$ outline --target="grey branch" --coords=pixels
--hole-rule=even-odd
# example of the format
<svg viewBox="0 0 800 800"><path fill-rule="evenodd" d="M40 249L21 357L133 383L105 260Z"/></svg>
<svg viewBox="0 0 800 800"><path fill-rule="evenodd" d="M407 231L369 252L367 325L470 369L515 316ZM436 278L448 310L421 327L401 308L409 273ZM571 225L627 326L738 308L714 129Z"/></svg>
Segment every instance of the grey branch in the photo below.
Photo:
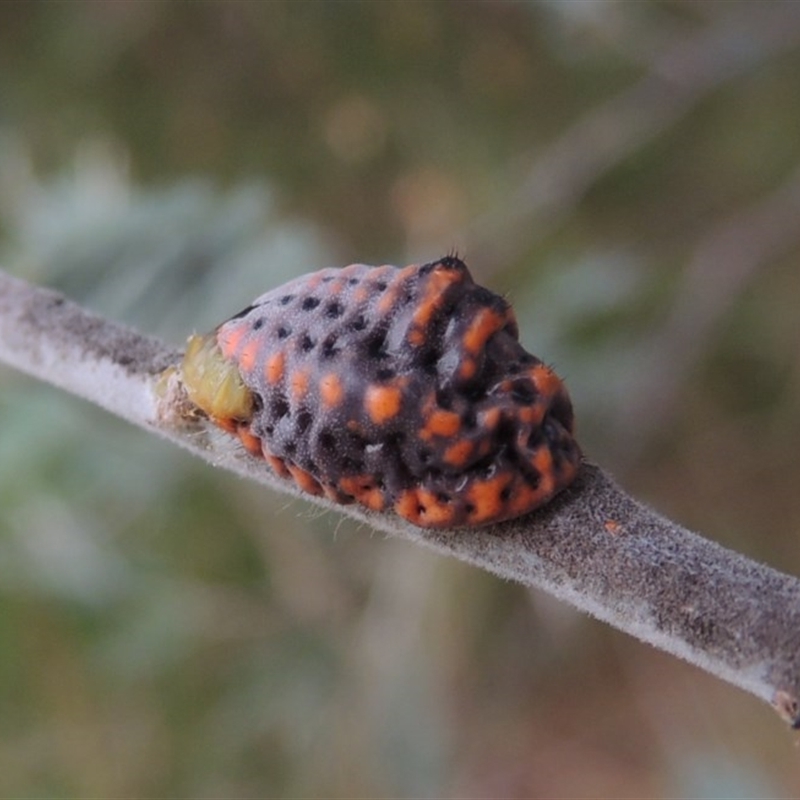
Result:
<svg viewBox="0 0 800 800"><path fill-rule="evenodd" d="M640 639L684 659L772 704L787 722L800 728L800 581L712 543L653 512L624 493L600 468L587 463L573 486L536 513L485 529L433 532L420 529L390 514L377 514L303 495L305 499L366 523L380 531L415 542L528 586L540 588ZM263 462L248 455L228 437L200 420L190 421L182 411L179 387L160 377L165 369L179 360L180 353L161 342L91 314L55 292L33 286L0 272L0 361L89 400L136 425L148 429L189 450L216 467L228 469L280 491L300 496L299 489L272 474Z"/></svg>

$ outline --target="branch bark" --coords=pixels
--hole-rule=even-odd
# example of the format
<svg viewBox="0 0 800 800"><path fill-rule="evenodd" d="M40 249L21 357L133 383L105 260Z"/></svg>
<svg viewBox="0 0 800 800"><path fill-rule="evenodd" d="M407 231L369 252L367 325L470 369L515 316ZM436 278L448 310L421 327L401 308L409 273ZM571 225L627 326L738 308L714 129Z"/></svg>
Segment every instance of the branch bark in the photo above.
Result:
<svg viewBox="0 0 800 800"><path fill-rule="evenodd" d="M521 518L487 528L452 532L422 530L390 514L379 514L310 497L271 473L263 462L246 454L232 439L200 420L191 421L182 413L180 390L162 391L169 384L161 376L164 369L178 362L181 353L161 342L87 312L58 293L33 286L0 271L0 360L22 371L85 398L140 427L160 435L213 464L361 521L390 535L399 536L523 584L543 589L625 632L688 661L772 704L784 720L800 728L800 581L708 541L648 509L623 492L603 470L587 462L574 485L541 510Z"/></svg>

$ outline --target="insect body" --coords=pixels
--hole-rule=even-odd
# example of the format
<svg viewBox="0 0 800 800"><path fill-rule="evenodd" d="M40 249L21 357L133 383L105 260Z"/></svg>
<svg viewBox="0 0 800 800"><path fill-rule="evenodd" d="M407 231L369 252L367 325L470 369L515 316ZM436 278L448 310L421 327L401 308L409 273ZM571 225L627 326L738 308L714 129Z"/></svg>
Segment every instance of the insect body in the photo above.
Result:
<svg viewBox="0 0 800 800"><path fill-rule="evenodd" d="M356 501L373 510L390 510L421 527L479 526L521 515L541 506L575 479L582 456L573 436L573 410L563 383L549 368L520 345L514 313L506 300L475 284L464 262L452 255L435 262L405 267L352 265L341 269L325 269L299 278L265 294L206 337L191 337L181 371L189 398L218 425L239 436L247 450L264 458L278 475L292 479L303 490L344 504Z"/></svg>

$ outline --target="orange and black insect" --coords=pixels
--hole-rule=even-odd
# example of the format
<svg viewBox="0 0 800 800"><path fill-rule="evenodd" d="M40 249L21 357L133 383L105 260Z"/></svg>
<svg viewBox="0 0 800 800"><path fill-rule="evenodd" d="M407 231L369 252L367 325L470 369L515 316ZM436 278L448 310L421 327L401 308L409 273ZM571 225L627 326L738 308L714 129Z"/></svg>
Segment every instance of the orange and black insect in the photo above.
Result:
<svg viewBox="0 0 800 800"><path fill-rule="evenodd" d="M582 453L573 437L573 410L566 388L553 371L521 346L513 310L505 299L475 284L465 264L453 255L431 263L405 267L356 265L322 270L299 278L265 294L207 336L190 338L181 373L190 400L222 428L238 436L249 451L263 458L279 476L291 479L303 490L344 504L356 501L377 512L391 509L416 525L433 528L484 525L524 514L546 503L576 477Z"/></svg>

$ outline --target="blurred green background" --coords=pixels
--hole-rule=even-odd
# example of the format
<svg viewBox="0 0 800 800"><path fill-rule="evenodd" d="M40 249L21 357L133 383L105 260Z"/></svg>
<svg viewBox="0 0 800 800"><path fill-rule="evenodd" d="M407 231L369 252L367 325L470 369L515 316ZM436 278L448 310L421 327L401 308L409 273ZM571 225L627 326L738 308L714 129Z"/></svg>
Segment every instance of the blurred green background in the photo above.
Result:
<svg viewBox="0 0 800 800"><path fill-rule="evenodd" d="M513 300L527 347L555 366L572 390L583 448L634 494L705 535L787 572L800 572L800 4L773 2L150 2L0 3L0 263L14 274L61 289L85 305L178 344L193 330L205 331L288 277L329 265L430 260L455 247L480 281ZM216 471L75 399L2 368L0 385L0 797L796 797L800 783L798 739L760 701L575 612L560 603Z"/></svg>

